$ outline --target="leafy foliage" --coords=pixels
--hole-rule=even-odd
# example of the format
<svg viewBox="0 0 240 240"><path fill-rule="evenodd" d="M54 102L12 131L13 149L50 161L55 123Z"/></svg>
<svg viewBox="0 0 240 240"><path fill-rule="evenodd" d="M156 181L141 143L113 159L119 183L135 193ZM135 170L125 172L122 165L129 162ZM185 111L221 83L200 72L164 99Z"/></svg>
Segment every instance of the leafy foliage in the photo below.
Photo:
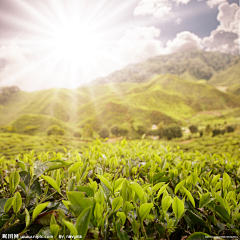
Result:
<svg viewBox="0 0 240 240"><path fill-rule="evenodd" d="M240 200L240 194L237 186L240 184L239 171L239 158L233 157L229 154L221 155L205 155L198 152L183 153L179 148L164 147L157 142L145 141L136 141L128 142L124 140L114 145L107 145L98 140L82 149L81 154L77 151L64 153L48 152L37 156L32 152L25 155L16 163L0 158L0 168L2 179L0 183L0 206L1 212L0 221L1 233L7 233L14 231L23 237L27 234L36 234L41 235L45 233L52 234L55 238L59 235L81 235L87 239L145 239L149 238L166 239L176 239L190 236L190 239L201 239L206 236L240 236L239 228L240 220L239 212Z"/></svg>

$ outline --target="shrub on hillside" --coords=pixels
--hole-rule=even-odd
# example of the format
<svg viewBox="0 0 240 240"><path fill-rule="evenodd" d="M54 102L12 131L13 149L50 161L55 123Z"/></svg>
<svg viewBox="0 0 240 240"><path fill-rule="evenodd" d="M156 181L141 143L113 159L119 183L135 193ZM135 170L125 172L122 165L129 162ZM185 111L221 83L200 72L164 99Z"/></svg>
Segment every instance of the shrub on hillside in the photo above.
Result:
<svg viewBox="0 0 240 240"><path fill-rule="evenodd" d="M13 126L9 125L10 126L6 126L0 127L0 132L5 133L16 133L17 132L17 128Z"/></svg>
<svg viewBox="0 0 240 240"><path fill-rule="evenodd" d="M99 134L101 138L108 138L110 134L108 128L107 127L103 127L100 131Z"/></svg>
<svg viewBox="0 0 240 240"><path fill-rule="evenodd" d="M116 125L114 126L110 129L111 133L117 137L124 136L126 136L128 133L129 132L127 128L120 126Z"/></svg>
<svg viewBox="0 0 240 240"><path fill-rule="evenodd" d="M197 133L198 131L198 127L196 125L193 125L189 126L189 129L191 133Z"/></svg>
<svg viewBox="0 0 240 240"><path fill-rule="evenodd" d="M87 122L83 128L83 137L86 138L92 138L93 136L93 130L92 126L88 123Z"/></svg>
<svg viewBox="0 0 240 240"><path fill-rule="evenodd" d="M180 126L173 124L172 125L164 126L159 132L159 137L162 138L168 138L166 139L170 140L174 138L178 138L182 137L182 130Z"/></svg>
<svg viewBox="0 0 240 240"><path fill-rule="evenodd" d="M234 130L235 130L233 126L228 126L225 128L226 132L231 133L229 132L234 132Z"/></svg>
<svg viewBox="0 0 240 240"><path fill-rule="evenodd" d="M79 139L82 135L81 132L77 130L78 131L74 131L73 135L75 136L73 137L79 137Z"/></svg>
<svg viewBox="0 0 240 240"><path fill-rule="evenodd" d="M214 137L214 136L222 134L222 130L218 129L214 129L212 132L212 137Z"/></svg>
<svg viewBox="0 0 240 240"><path fill-rule="evenodd" d="M209 135L212 131L212 129L210 125L208 124L205 128L205 134Z"/></svg>
<svg viewBox="0 0 240 240"><path fill-rule="evenodd" d="M50 126L47 130L47 135L63 135L65 134L65 130L60 127L57 125L54 125Z"/></svg>
<svg viewBox="0 0 240 240"><path fill-rule="evenodd" d="M142 135L146 133L147 131L146 127L142 125L137 125L135 129L133 130L135 130L137 134Z"/></svg>

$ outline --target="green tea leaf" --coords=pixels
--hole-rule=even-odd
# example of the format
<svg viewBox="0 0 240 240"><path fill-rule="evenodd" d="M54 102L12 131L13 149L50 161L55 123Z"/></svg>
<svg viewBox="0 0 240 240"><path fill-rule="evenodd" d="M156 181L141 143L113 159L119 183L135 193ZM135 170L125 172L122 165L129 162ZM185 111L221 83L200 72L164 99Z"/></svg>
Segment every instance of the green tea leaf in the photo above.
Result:
<svg viewBox="0 0 240 240"><path fill-rule="evenodd" d="M25 208L26 217L25 218L26 227L29 225L30 221L30 216L29 212L27 208Z"/></svg>
<svg viewBox="0 0 240 240"><path fill-rule="evenodd" d="M34 174L35 174L37 178L41 176L48 168L48 166L44 163L40 165L35 169Z"/></svg>
<svg viewBox="0 0 240 240"><path fill-rule="evenodd" d="M213 185L219 180L220 176L220 174L219 174L215 176L214 176L211 182L212 186Z"/></svg>
<svg viewBox="0 0 240 240"><path fill-rule="evenodd" d="M70 202L74 205L80 206L83 209L90 207L90 206L93 207L94 203L94 199L92 198L85 198L83 193L81 192L73 191L69 191L68 193L67 191L67 196Z"/></svg>
<svg viewBox="0 0 240 240"><path fill-rule="evenodd" d="M22 203L22 199L20 194L18 191L14 196L12 202L14 213L20 212L19 211L21 208Z"/></svg>
<svg viewBox="0 0 240 240"><path fill-rule="evenodd" d="M54 239L57 237L58 233L60 228L59 225L55 224L51 224L50 227L51 234L53 235Z"/></svg>
<svg viewBox="0 0 240 240"><path fill-rule="evenodd" d="M180 182L176 185L174 192L176 195L178 191L181 187L182 187L185 182L185 180L184 180Z"/></svg>
<svg viewBox="0 0 240 240"><path fill-rule="evenodd" d="M195 232L195 233L191 235L186 239L191 240L206 240L206 236L210 236L209 237L211 236L207 234L202 232Z"/></svg>
<svg viewBox="0 0 240 240"><path fill-rule="evenodd" d="M159 198L161 194L165 191L169 183L167 184L166 184L160 188L159 192L158 193L157 198Z"/></svg>
<svg viewBox="0 0 240 240"><path fill-rule="evenodd" d="M92 197L94 196L94 192L92 188L84 186L76 186L79 191L84 192L85 192L87 196Z"/></svg>
<svg viewBox="0 0 240 240"><path fill-rule="evenodd" d="M135 235L138 236L139 234L139 227L140 227L138 222L134 219L133 218L132 224L132 228Z"/></svg>
<svg viewBox="0 0 240 240"><path fill-rule="evenodd" d="M143 197L145 193L143 189L139 184L135 182L131 182L130 184L131 188L135 191L139 198L139 199L143 199L141 198Z"/></svg>
<svg viewBox="0 0 240 240"><path fill-rule="evenodd" d="M214 208L218 215L226 222L230 222L230 217L228 213L225 209L221 207L216 205Z"/></svg>
<svg viewBox="0 0 240 240"><path fill-rule="evenodd" d="M114 212L120 208L122 206L123 202L123 198L121 196L116 198L112 201L112 211Z"/></svg>
<svg viewBox="0 0 240 240"><path fill-rule="evenodd" d="M122 187L123 183L125 180L125 178L120 178L116 180L114 186L114 192L115 192L119 191Z"/></svg>
<svg viewBox="0 0 240 240"><path fill-rule="evenodd" d="M12 198L9 198L5 204L4 207L4 212L7 213L10 209L12 205L13 200L13 196Z"/></svg>
<svg viewBox="0 0 240 240"><path fill-rule="evenodd" d="M173 200L172 200L171 196L167 196L163 198L162 201L162 209L163 211L167 211L168 209L171 205Z"/></svg>
<svg viewBox="0 0 240 240"><path fill-rule="evenodd" d="M195 202L193 198L191 193L184 187L182 186L183 189L191 203L192 203L193 207L195 207Z"/></svg>
<svg viewBox="0 0 240 240"><path fill-rule="evenodd" d="M189 216L189 218L193 220L195 222L205 227L206 227L206 224L204 220L198 215L192 211L188 209L187 212Z"/></svg>
<svg viewBox="0 0 240 240"><path fill-rule="evenodd" d="M201 196L199 204L199 208L203 208L204 207L211 201L210 198L210 193L208 192L209 193L205 193L205 194Z"/></svg>
<svg viewBox="0 0 240 240"><path fill-rule="evenodd" d="M153 206L153 203L145 203L141 205L139 209L140 220L142 224L143 222L146 218L150 211Z"/></svg>
<svg viewBox="0 0 240 240"><path fill-rule="evenodd" d="M127 215L129 211L133 209L134 208L132 204L128 201L126 201L123 205L123 209L122 207L123 212Z"/></svg>
<svg viewBox="0 0 240 240"><path fill-rule="evenodd" d="M48 176L41 175L42 178L46 181L60 194L61 194L60 189L57 184L56 182L52 177Z"/></svg>
<svg viewBox="0 0 240 240"><path fill-rule="evenodd" d="M192 181L194 186L197 184L198 176L196 173L192 173L191 177L192 175Z"/></svg>
<svg viewBox="0 0 240 240"><path fill-rule="evenodd" d="M93 207L89 207L83 210L83 211L77 219L76 224L76 228L78 232L78 234L82 236L82 239L85 239L88 229L88 226L90 219L92 208Z"/></svg>
<svg viewBox="0 0 240 240"><path fill-rule="evenodd" d="M152 189L155 191L156 191L163 186L165 182L161 182L156 184L155 184Z"/></svg>
<svg viewBox="0 0 240 240"><path fill-rule="evenodd" d="M43 210L43 209L47 207L50 202L45 202L47 203L44 203L37 205L33 212L32 216L32 220L36 220L35 219Z"/></svg>
<svg viewBox="0 0 240 240"><path fill-rule="evenodd" d="M129 240L129 238L126 232L126 231L120 229L120 225L118 221L117 226L117 234L119 239L122 240Z"/></svg>
<svg viewBox="0 0 240 240"><path fill-rule="evenodd" d="M116 216L117 214L117 217L119 217L121 221L122 226L123 225L124 225L126 220L126 216L124 212L117 212Z"/></svg>
<svg viewBox="0 0 240 240"><path fill-rule="evenodd" d="M26 171L26 166L24 162L18 161L17 164L23 171Z"/></svg>
<svg viewBox="0 0 240 240"><path fill-rule="evenodd" d="M112 185L111 184L104 176L100 175L96 175L105 185L110 191L113 191Z"/></svg>
<svg viewBox="0 0 240 240"><path fill-rule="evenodd" d="M184 212L184 205L183 201L181 201L178 197L174 197L172 205L173 211L177 219L181 219L180 218Z"/></svg>
<svg viewBox="0 0 240 240"><path fill-rule="evenodd" d="M69 230L72 236L73 235L78 235L78 232L75 226L70 222L69 221L63 220L64 224L66 225Z"/></svg>
<svg viewBox="0 0 240 240"><path fill-rule="evenodd" d="M168 173L166 172L161 172L163 173L158 173L153 176L153 182L155 182L160 179L160 178L166 174Z"/></svg>
<svg viewBox="0 0 240 240"><path fill-rule="evenodd" d="M9 186L11 194L13 194L17 187L20 181L20 176L18 172L16 171L12 172L10 175L9 182Z"/></svg>

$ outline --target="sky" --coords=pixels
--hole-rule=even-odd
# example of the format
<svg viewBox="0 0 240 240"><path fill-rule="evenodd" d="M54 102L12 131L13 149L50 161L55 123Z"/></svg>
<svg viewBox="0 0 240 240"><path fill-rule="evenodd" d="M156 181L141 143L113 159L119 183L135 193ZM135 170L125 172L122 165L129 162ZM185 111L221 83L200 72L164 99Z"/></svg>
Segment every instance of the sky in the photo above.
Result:
<svg viewBox="0 0 240 240"><path fill-rule="evenodd" d="M141 62L156 56L191 50L217 51L234 54L239 54L239 20L240 12L239 0L111 0L0 0L0 86L16 86L25 91L33 91L52 88L75 88L88 83L97 78L105 76L130 64Z"/></svg>

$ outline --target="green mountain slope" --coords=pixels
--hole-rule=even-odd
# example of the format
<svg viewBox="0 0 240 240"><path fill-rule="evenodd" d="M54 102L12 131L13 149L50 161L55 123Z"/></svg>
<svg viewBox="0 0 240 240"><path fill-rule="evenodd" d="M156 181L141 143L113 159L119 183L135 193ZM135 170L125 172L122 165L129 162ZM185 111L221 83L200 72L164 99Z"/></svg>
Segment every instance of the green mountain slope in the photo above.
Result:
<svg viewBox="0 0 240 240"><path fill-rule="evenodd" d="M187 80L194 80L194 81L202 79L209 80L213 76L227 69L231 66L235 65L239 61L239 56L232 55L218 52L192 51L185 52L175 53L170 55L166 55L158 56L141 63L135 64L130 65L123 69L124 70L117 71L104 78L100 78L93 81L92 85L96 85L109 83L116 82L133 82L137 83L146 82L152 79L156 75L169 73L177 75Z"/></svg>
<svg viewBox="0 0 240 240"><path fill-rule="evenodd" d="M100 86L103 90L105 85L108 90L110 86L114 86L111 91L106 90L107 94L97 98L85 105L81 106L78 110L79 122L79 126L83 126L87 122L91 124L95 130L99 130L103 124L110 126L123 123L129 126L132 121L140 123L145 125L156 124L163 120L167 124L176 122L183 123L189 118L198 112L203 111L225 110L234 108L240 106L238 98L230 94L221 92L211 85L193 82L182 79L174 75L168 74L156 76L152 81L140 84L132 83L128 83L129 88L127 91L117 92L116 89L117 84L104 84Z"/></svg>
<svg viewBox="0 0 240 240"><path fill-rule="evenodd" d="M75 117L75 113L80 104L84 104L90 100L89 94L84 92L85 91L62 89L49 89L51 90L46 90L34 92L28 92L18 91L12 94L10 98L3 104L0 103L0 115L1 113L0 121L0 125L5 125L18 117L23 114L42 114L54 117L60 120L67 122L74 122Z"/></svg>
<svg viewBox="0 0 240 240"><path fill-rule="evenodd" d="M186 124L186 121L197 113L203 111L218 111L229 110L240 107L240 102L237 96L219 91L214 87L208 84L185 80L175 75L169 74L155 76L151 81L140 83L113 83L79 88L75 90L57 89L53 89L29 93L20 91L14 92L5 102L0 104L0 125L7 125L11 124L16 127L21 133L26 132L26 128L32 128L33 133L45 131L51 125L58 125L68 131L76 127L83 127L86 123L90 123L96 132L105 125L109 127L120 124L129 129L135 124L149 127L153 124L157 124L163 120L165 124L176 123Z"/></svg>
<svg viewBox="0 0 240 240"><path fill-rule="evenodd" d="M240 83L240 61L238 61L238 62L224 71L212 77L209 81L209 83L215 86L229 86L238 83Z"/></svg>
<svg viewBox="0 0 240 240"><path fill-rule="evenodd" d="M236 83L230 86L227 90L228 92L238 96L240 96L240 82L238 83Z"/></svg>

